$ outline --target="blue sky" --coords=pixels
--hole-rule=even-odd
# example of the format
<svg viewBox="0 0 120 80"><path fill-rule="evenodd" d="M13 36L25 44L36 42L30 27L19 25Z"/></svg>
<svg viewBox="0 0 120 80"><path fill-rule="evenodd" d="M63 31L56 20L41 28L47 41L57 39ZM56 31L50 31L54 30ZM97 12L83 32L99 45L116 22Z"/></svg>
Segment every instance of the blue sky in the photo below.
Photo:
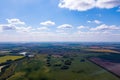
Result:
<svg viewBox="0 0 120 80"><path fill-rule="evenodd" d="M87 42L120 42L120 0L0 0L0 42L16 42L23 41L27 42L36 41L38 42L43 41L68 41Z"/></svg>

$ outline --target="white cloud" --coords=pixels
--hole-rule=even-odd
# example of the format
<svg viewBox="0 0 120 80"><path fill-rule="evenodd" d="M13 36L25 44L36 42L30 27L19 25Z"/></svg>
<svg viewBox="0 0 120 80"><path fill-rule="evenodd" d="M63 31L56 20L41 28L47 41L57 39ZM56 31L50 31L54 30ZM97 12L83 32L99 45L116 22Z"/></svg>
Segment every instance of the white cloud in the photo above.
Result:
<svg viewBox="0 0 120 80"><path fill-rule="evenodd" d="M33 29L33 28L29 26L30 27L15 27L17 32L30 32L35 29Z"/></svg>
<svg viewBox="0 0 120 80"><path fill-rule="evenodd" d="M98 20L94 20L94 23L99 24L101 24L101 21Z"/></svg>
<svg viewBox="0 0 120 80"><path fill-rule="evenodd" d="M20 21L19 19L14 18L12 19L5 19L7 20L9 24L15 25L19 24L20 25L25 25L25 22Z"/></svg>
<svg viewBox="0 0 120 80"><path fill-rule="evenodd" d="M55 22L49 21L44 21L46 22L41 22L40 25L47 26L51 26L55 25Z"/></svg>
<svg viewBox="0 0 120 80"><path fill-rule="evenodd" d="M80 25L82 26L78 26L77 29L85 29L89 27L86 26Z"/></svg>
<svg viewBox="0 0 120 80"><path fill-rule="evenodd" d="M17 32L29 32L33 30L35 30L31 27L26 25L25 22L20 21L19 19L14 18L12 19L5 19L9 22L6 24L0 24L0 30L1 32L8 31L13 31L13 30Z"/></svg>
<svg viewBox="0 0 120 80"><path fill-rule="evenodd" d="M96 31L102 31L115 30L120 30L120 28L114 25L109 26L105 24L103 24L94 28L92 28L89 30Z"/></svg>
<svg viewBox="0 0 120 80"><path fill-rule="evenodd" d="M28 26L25 24L21 26L18 26L22 24L20 22L18 25L18 22L14 23L14 24L10 22L6 24L0 24L0 31L7 31L7 32L0 33L0 41L85 41L83 42L88 41L90 42L91 41L95 42L93 41L111 41L109 42L114 41L120 41L120 34L119 32L120 28L119 26L111 25L110 26L105 24L103 24L94 28L91 28L86 26L82 26L82 25L76 28L79 30L74 30L73 26L69 24L64 24L57 27L56 30L52 31L51 29L49 32L49 27L45 27L45 26L43 27L35 28ZM87 29L87 30L83 30L83 31L80 29ZM11 30L12 30L12 32L8 32ZM91 30L88 31L88 29L89 29Z"/></svg>
<svg viewBox="0 0 120 80"><path fill-rule="evenodd" d="M92 23L92 21L87 21L88 23Z"/></svg>
<svg viewBox="0 0 120 80"><path fill-rule="evenodd" d="M68 34L70 32L68 31L63 29L60 29L56 30L56 33L63 34Z"/></svg>
<svg viewBox="0 0 120 80"><path fill-rule="evenodd" d="M120 5L120 0L97 0L96 3L96 7L100 8L104 8L108 9L116 7Z"/></svg>
<svg viewBox="0 0 120 80"><path fill-rule="evenodd" d="M1 31L11 30L15 30L15 26L14 26L10 24L0 24L0 31L3 32Z"/></svg>
<svg viewBox="0 0 120 80"><path fill-rule="evenodd" d="M120 5L120 0L60 0L60 2L58 6L61 8L66 8L71 10L84 11L94 8L97 8L108 9L116 7Z"/></svg>
<svg viewBox="0 0 120 80"><path fill-rule="evenodd" d="M47 27L38 27L40 28L36 28L41 31L46 31L51 30Z"/></svg>
<svg viewBox="0 0 120 80"><path fill-rule="evenodd" d="M86 42L85 41L89 42L87 41L92 42L105 42L118 41L119 43L120 39L120 34L116 34L104 32L90 32L92 31L84 32L78 31L77 33L73 34L74 40L75 38L77 42L77 40L80 41L78 40ZM76 36L75 37L75 35L76 35Z"/></svg>
<svg viewBox="0 0 120 80"><path fill-rule="evenodd" d="M69 24L64 24L57 27L59 29L69 29L73 28L73 26Z"/></svg>
<svg viewBox="0 0 120 80"><path fill-rule="evenodd" d="M89 21L91 20L87 21L89 23L101 24L102 22L98 20Z"/></svg>
<svg viewBox="0 0 120 80"><path fill-rule="evenodd" d="M0 32L4 31L3 30L1 26L0 27Z"/></svg>
<svg viewBox="0 0 120 80"><path fill-rule="evenodd" d="M60 2L58 6L61 8L67 8L71 10L85 11L90 9L94 7L95 1L93 0L60 0Z"/></svg>
<svg viewBox="0 0 120 80"><path fill-rule="evenodd" d="M104 41L109 42L113 41L115 42L119 42L120 40L120 34L107 33L101 32L80 32L79 30L79 32L68 34L63 33L61 34L62 33L47 32L39 32L23 33L18 33L10 35L8 34L0 34L0 41L8 41L6 42L10 41L14 41L12 42L18 41L16 42L21 41L29 42L34 41L35 41L39 42L37 41L45 41L43 42L48 41L46 42L51 41L71 41L78 42L76 41L80 42L80 41L84 42L88 41L86 42L96 42L94 41L99 42L106 42Z"/></svg>

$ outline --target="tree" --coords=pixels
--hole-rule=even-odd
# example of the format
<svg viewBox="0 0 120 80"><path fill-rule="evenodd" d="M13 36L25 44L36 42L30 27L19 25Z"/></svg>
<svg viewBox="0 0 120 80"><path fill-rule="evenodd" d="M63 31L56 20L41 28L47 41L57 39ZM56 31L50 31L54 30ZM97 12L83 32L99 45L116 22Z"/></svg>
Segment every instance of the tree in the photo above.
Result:
<svg viewBox="0 0 120 80"><path fill-rule="evenodd" d="M65 65L71 65L72 61L71 63L71 60L66 60L65 63Z"/></svg>

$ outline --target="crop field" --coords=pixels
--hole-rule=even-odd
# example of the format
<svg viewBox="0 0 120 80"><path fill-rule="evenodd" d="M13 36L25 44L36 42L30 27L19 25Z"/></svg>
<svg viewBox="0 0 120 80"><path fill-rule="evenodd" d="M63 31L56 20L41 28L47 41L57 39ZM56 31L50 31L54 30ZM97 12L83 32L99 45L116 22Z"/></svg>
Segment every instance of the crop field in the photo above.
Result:
<svg viewBox="0 0 120 80"><path fill-rule="evenodd" d="M86 59L85 57L89 56L89 54L77 54L57 55L40 54L32 58L27 58L21 61L19 61L15 69L15 74L11 76L8 80L120 80L119 78L110 73L96 65ZM13 65L15 65L14 63Z"/></svg>
<svg viewBox="0 0 120 80"><path fill-rule="evenodd" d="M120 77L120 63L114 63L109 61L103 60L105 59L95 58L90 58L91 61L97 64L106 69L112 73Z"/></svg>
<svg viewBox="0 0 120 80"><path fill-rule="evenodd" d="M100 52L103 53L101 52L106 53L120 53L120 52L114 50L106 49L85 49L88 51L96 52Z"/></svg>
<svg viewBox="0 0 120 80"><path fill-rule="evenodd" d="M117 53L119 53L120 45L118 44L102 44L94 43L96 44L90 43L83 44L81 43L27 43L23 44L11 44L11 46L6 46L2 48L1 47L1 51L5 51L6 50L10 51L8 55L6 51L4 56L3 53L0 57L0 63L4 63L3 64L4 65L1 64L0 68L1 68L0 76L0 80L120 80L119 74L120 74L118 70L120 62L120 54ZM19 55L20 52L27 52L25 56L16 56L14 55ZM98 58L102 60L103 61L98 61L94 59L93 58ZM97 47L95 48L91 46L93 46L98 46L98 49ZM112 66L113 65L115 66L114 70ZM94 61L89 60L92 58L93 60ZM112 48L111 47L114 47L114 49Z"/></svg>
<svg viewBox="0 0 120 80"><path fill-rule="evenodd" d="M4 56L0 57L0 63L6 62L8 60L14 60L22 58L24 56L14 56L6 55L8 56Z"/></svg>

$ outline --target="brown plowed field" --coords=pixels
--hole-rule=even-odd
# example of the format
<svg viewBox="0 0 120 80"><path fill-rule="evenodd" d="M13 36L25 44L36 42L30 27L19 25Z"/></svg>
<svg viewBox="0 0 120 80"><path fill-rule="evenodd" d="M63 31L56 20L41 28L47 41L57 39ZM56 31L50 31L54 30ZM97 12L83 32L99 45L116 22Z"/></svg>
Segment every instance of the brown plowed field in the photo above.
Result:
<svg viewBox="0 0 120 80"><path fill-rule="evenodd" d="M120 63L115 63L105 60L95 57L91 58L89 60L103 68L117 76L120 77Z"/></svg>

